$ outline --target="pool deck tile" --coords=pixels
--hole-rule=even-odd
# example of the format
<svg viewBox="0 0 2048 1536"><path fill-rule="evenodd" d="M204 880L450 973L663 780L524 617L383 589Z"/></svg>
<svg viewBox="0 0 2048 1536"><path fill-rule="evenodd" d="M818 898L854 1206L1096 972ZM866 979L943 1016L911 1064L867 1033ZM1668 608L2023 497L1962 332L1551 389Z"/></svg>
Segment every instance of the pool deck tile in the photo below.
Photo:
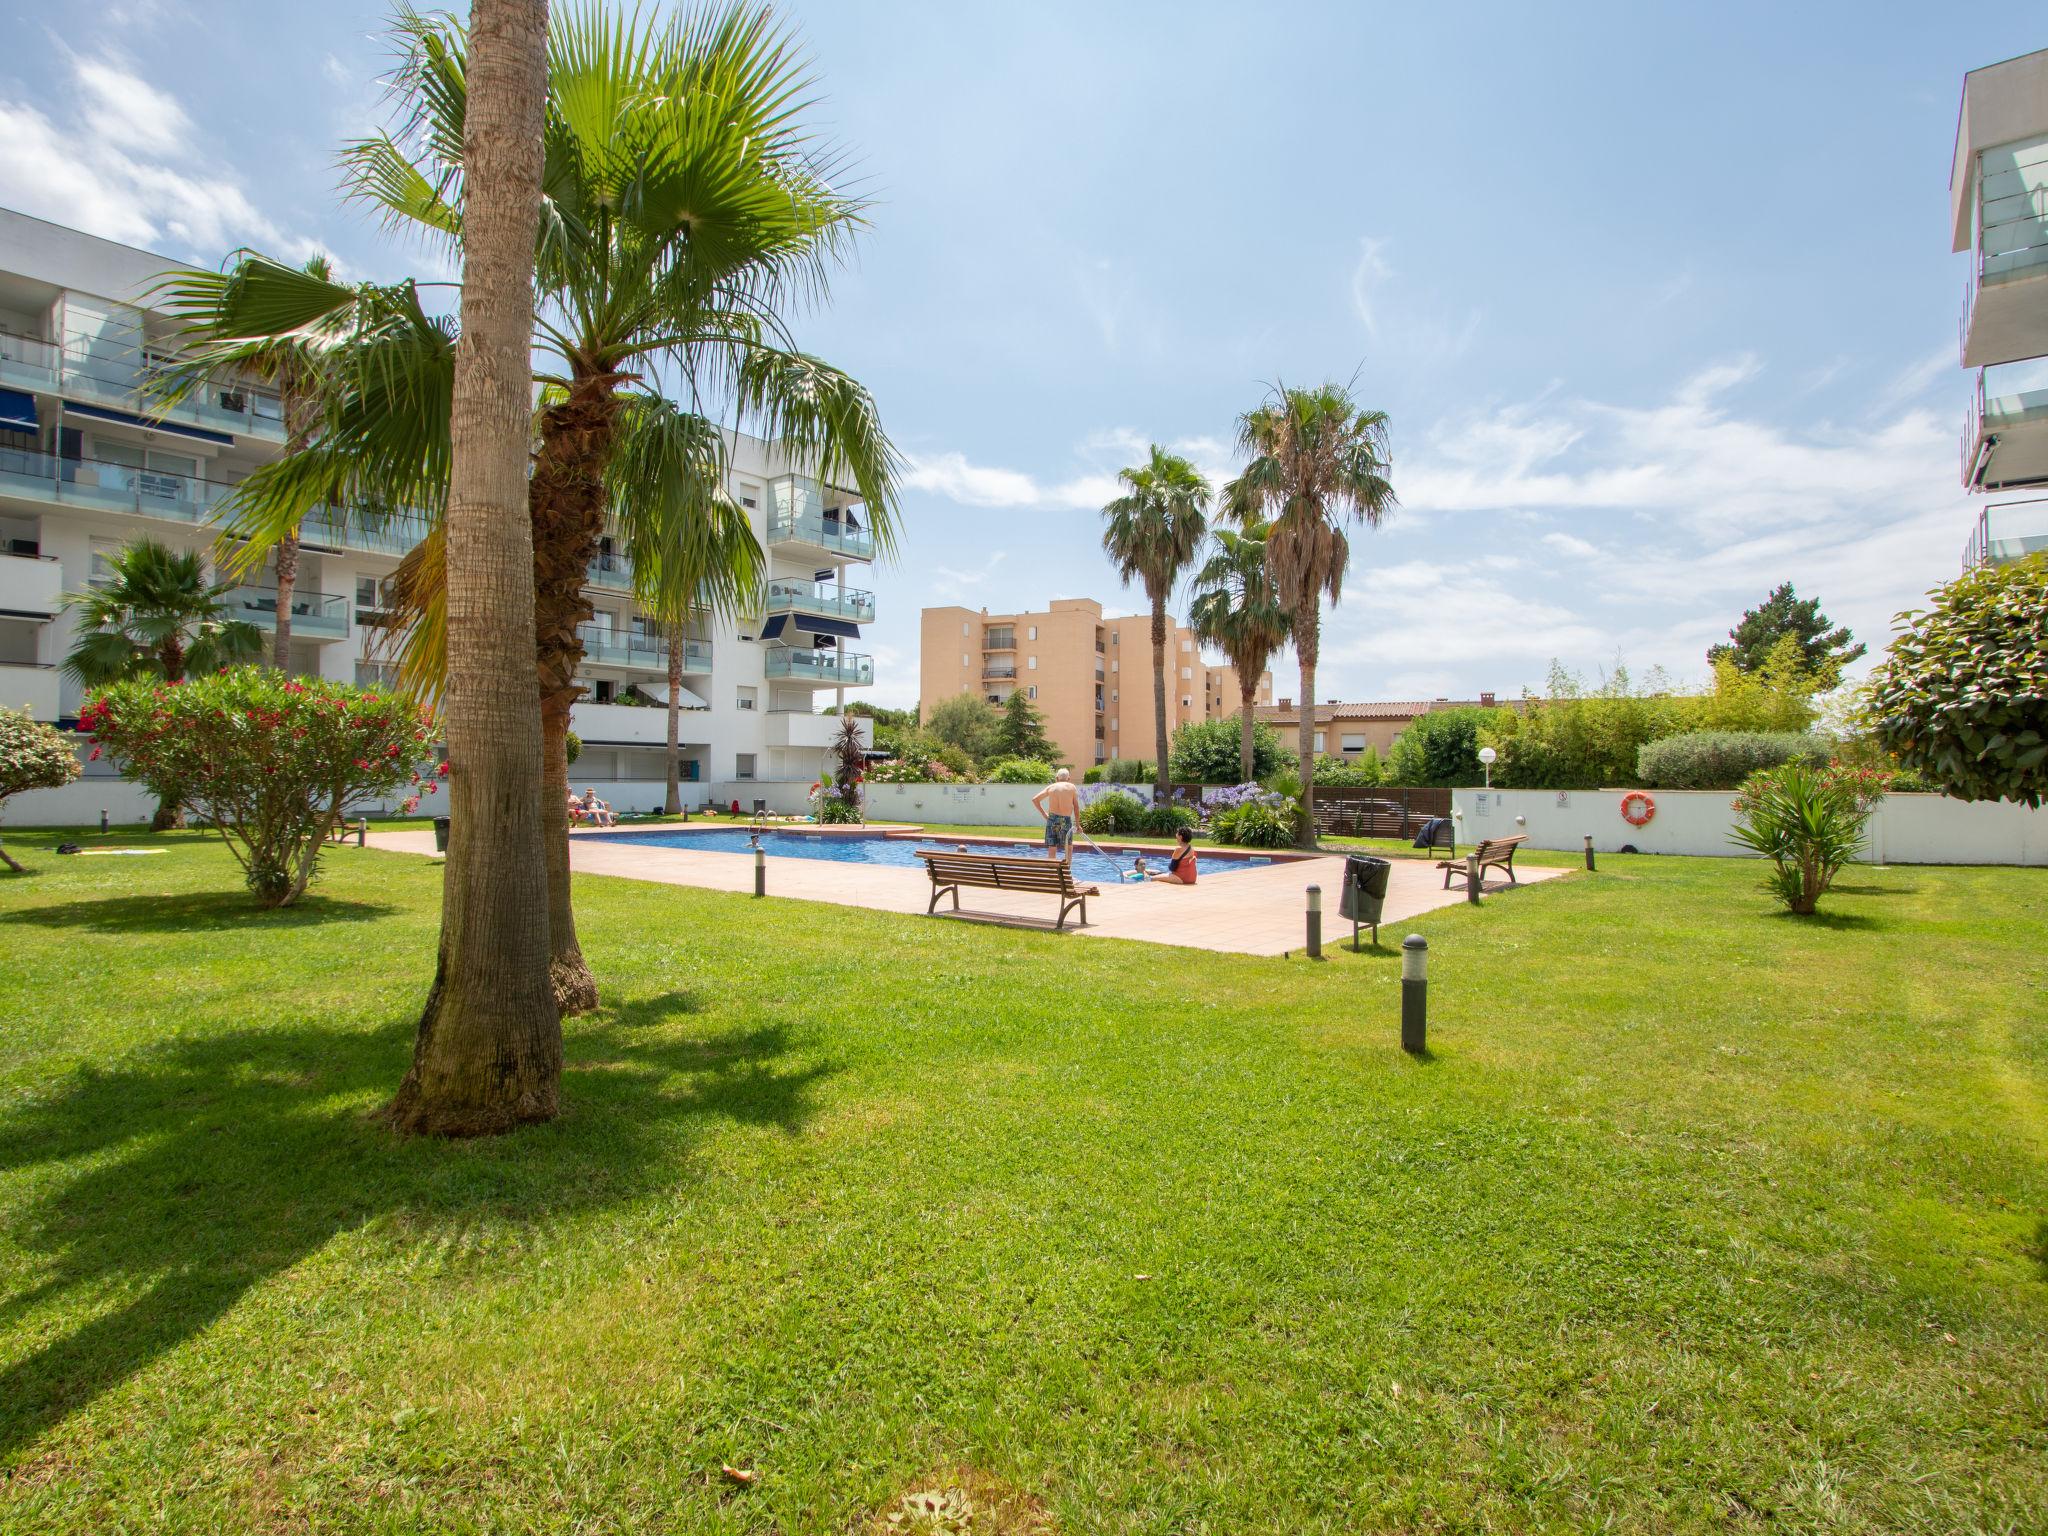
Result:
<svg viewBox="0 0 2048 1536"><path fill-rule="evenodd" d="M1306 886L1320 883L1324 894L1326 943L1348 935L1349 924L1336 915L1343 866L1340 854L1234 871L1188 888L1161 884L1107 885L1088 903L1088 926L1066 930L1087 937L1119 938L1231 953L1275 956L1304 947ZM769 855L766 886L770 896L913 914L926 913L931 884L923 870ZM753 889L753 861L743 855L616 842L597 834L572 834L572 867L578 872L748 894ZM1393 860L1381 929L1465 899L1462 888L1445 891L1433 860ZM992 920L1049 925L1058 908L1051 898L989 890L962 892L963 907ZM432 832L423 830L370 834L368 845L391 851L432 854ZM1523 886L1569 873L1566 869L1534 866L1516 871ZM1496 872L1484 882L1482 894L1490 898L1514 889ZM933 846L955 846L960 838L933 839Z"/></svg>

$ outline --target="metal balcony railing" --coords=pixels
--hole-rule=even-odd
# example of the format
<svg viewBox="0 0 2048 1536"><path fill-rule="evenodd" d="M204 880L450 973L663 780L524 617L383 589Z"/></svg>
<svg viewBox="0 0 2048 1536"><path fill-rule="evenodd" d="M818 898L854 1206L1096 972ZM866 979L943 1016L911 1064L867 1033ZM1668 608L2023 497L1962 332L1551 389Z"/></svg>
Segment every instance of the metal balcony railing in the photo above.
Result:
<svg viewBox="0 0 2048 1536"><path fill-rule="evenodd" d="M344 597L294 589L290 605L294 635L339 639L347 636L349 605ZM222 599L235 616L266 630L276 630L279 595L276 588L246 585L231 589Z"/></svg>
<svg viewBox="0 0 2048 1536"><path fill-rule="evenodd" d="M603 552L593 558L588 569L588 580L590 584L616 590L631 591L634 575L632 562L628 556L615 552Z"/></svg>
<svg viewBox="0 0 2048 1536"><path fill-rule="evenodd" d="M2031 498L2018 501L1990 504L1981 510L1963 556L1963 568L1966 572L1986 564L1998 564L2018 560L2048 549L2048 498Z"/></svg>
<svg viewBox="0 0 2048 1536"><path fill-rule="evenodd" d="M208 381L175 406L165 406L150 397L149 389L175 365L174 356L143 346L116 344L95 347L77 344L64 345L12 331L0 332L0 382L99 402L169 421L181 421L234 433L251 434L281 440L285 432L281 397L276 391L252 384Z"/></svg>
<svg viewBox="0 0 2048 1536"><path fill-rule="evenodd" d="M599 664L667 671L666 645L659 638L629 631L614 630L595 623L579 625L577 633L587 661Z"/></svg>

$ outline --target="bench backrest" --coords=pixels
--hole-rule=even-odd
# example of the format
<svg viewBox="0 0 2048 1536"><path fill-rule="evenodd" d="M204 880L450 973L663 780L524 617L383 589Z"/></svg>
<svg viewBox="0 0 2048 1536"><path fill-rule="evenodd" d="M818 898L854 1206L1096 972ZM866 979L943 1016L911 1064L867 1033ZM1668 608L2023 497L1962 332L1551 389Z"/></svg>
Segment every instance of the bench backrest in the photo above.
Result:
<svg viewBox="0 0 2048 1536"><path fill-rule="evenodd" d="M1483 860L1490 856L1508 851L1526 841L1526 834L1508 837L1483 840L1474 847L1473 854Z"/></svg>
<svg viewBox="0 0 2048 1536"><path fill-rule="evenodd" d="M1063 860L1009 856L962 854L918 849L917 856L925 862L933 879L942 883L1076 895L1070 865Z"/></svg>

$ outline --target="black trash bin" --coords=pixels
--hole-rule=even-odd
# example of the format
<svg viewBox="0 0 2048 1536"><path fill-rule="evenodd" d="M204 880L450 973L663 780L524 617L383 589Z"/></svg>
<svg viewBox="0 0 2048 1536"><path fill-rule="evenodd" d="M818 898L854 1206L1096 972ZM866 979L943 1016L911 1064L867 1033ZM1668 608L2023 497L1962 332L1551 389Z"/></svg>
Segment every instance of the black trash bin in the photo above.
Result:
<svg viewBox="0 0 2048 1536"><path fill-rule="evenodd" d="M448 845L450 826L450 818L446 816L433 817L433 824L436 852L446 854Z"/></svg>
<svg viewBox="0 0 2048 1536"><path fill-rule="evenodd" d="M1358 927L1369 924L1373 931L1373 941L1377 945L1377 931L1389 883L1391 864L1387 859L1371 856L1347 855L1338 914L1354 922L1354 950L1358 948Z"/></svg>

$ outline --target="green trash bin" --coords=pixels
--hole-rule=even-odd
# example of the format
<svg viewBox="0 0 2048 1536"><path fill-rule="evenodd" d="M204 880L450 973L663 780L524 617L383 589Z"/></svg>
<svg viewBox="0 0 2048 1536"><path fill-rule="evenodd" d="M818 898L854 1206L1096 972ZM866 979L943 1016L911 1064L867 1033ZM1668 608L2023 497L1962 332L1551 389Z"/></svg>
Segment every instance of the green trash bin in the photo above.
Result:
<svg viewBox="0 0 2048 1536"><path fill-rule="evenodd" d="M448 846L450 826L450 817L438 816L433 818L435 852L445 854Z"/></svg>

